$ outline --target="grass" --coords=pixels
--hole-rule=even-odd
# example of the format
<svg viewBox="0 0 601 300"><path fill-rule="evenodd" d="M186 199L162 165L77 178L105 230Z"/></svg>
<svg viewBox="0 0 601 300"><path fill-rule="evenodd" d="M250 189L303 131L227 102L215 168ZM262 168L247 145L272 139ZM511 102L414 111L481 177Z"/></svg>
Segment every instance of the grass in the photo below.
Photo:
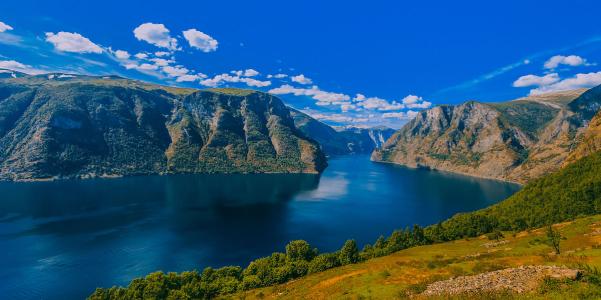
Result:
<svg viewBox="0 0 601 300"><path fill-rule="evenodd" d="M511 267L526 265L563 265L586 270L582 280L572 281L559 281L547 280L540 285L539 289L529 294L513 295L504 293L472 295L472 298L497 299L521 298L526 299L558 299L593 298L601 296L601 286L599 272L601 268L601 215L589 217L554 225L566 239L561 242L562 255L554 255L552 248L545 243L545 228L521 232L503 232L504 237L497 241L491 241L486 236L406 249L388 256L373 259L363 263L341 267L314 274L285 284L250 291L224 297L232 299L397 299L421 293L429 283L461 275L471 275Z"/></svg>

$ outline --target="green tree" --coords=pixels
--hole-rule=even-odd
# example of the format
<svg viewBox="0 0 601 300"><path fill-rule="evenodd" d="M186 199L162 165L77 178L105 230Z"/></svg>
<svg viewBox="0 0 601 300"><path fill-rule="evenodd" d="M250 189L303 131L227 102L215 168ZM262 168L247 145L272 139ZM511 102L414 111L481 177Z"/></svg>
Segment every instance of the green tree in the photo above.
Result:
<svg viewBox="0 0 601 300"><path fill-rule="evenodd" d="M286 252L287 258L291 261L296 261L301 260L310 261L315 257L317 253L317 249L313 249L306 241L302 240L296 240L290 242L286 247Z"/></svg>
<svg viewBox="0 0 601 300"><path fill-rule="evenodd" d="M328 269L336 267L340 265L339 258L335 253L328 253L324 254L321 254L314 258L309 264L309 273L314 273L324 271Z"/></svg>
<svg viewBox="0 0 601 300"><path fill-rule="evenodd" d="M347 240L339 252L339 260L341 264L341 265L345 265L354 263L358 262L359 258L359 251L355 240Z"/></svg>
<svg viewBox="0 0 601 300"><path fill-rule="evenodd" d="M560 253L560 242L562 238L562 236L559 231L555 230L552 225L549 225L547 229L547 243L554 249L555 253L555 254L559 255Z"/></svg>

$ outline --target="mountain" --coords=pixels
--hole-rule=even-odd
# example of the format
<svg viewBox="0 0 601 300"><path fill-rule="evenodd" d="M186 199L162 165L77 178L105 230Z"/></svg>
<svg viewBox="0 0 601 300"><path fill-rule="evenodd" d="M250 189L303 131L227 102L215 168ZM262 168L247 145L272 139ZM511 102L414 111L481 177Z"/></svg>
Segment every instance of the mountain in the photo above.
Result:
<svg viewBox="0 0 601 300"><path fill-rule="evenodd" d="M376 149L381 147L384 143L394 132L394 130L386 127L360 128L350 127L337 130L328 125L321 122L300 111L291 108L290 110L295 124L304 134L318 142L325 153L329 155L342 155L347 154L370 153Z"/></svg>
<svg viewBox="0 0 601 300"><path fill-rule="evenodd" d="M593 153L601 151L601 110L596 116L591 119L588 127L582 137L582 139L575 150L571 152L569 156L564 163L564 166L574 162L581 158L589 155Z"/></svg>
<svg viewBox="0 0 601 300"><path fill-rule="evenodd" d="M577 145L589 122L601 105L601 86L588 90L576 90L537 95L501 103L483 103L472 101L455 106L443 105L421 112L388 140L381 150L376 150L372 155L372 159L376 161L396 163L414 167L425 167L477 176L524 183L558 169Z"/></svg>
<svg viewBox="0 0 601 300"><path fill-rule="evenodd" d="M0 78L16 78L28 76L28 75L23 73L7 69L1 69L0 67Z"/></svg>
<svg viewBox="0 0 601 300"><path fill-rule="evenodd" d="M155 85L113 76L98 77L63 74L47 74L43 75L0 79L0 179L19 180L135 175L136 174L262 172L318 173L326 167L325 158L318 145L297 130L287 108L281 100L268 94L249 90L219 89L201 91Z"/></svg>

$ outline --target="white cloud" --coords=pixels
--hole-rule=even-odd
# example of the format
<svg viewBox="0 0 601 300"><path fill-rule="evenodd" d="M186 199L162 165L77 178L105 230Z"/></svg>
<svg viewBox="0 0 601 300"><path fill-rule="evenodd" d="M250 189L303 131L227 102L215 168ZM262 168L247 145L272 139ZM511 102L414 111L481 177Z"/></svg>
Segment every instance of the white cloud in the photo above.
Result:
<svg viewBox="0 0 601 300"><path fill-rule="evenodd" d="M147 53L138 53L134 55L136 58L141 59L147 59L149 57Z"/></svg>
<svg viewBox="0 0 601 300"><path fill-rule="evenodd" d="M330 121L338 123L356 123L365 122L369 121L369 118L362 116L349 116L341 114L333 113L334 114L314 113L308 113L310 116L318 120L323 121Z"/></svg>
<svg viewBox="0 0 601 300"><path fill-rule="evenodd" d="M177 77L176 81L179 82L191 82L195 81L200 80L207 77L205 74L200 73L198 74L190 74L184 75Z"/></svg>
<svg viewBox="0 0 601 300"><path fill-rule="evenodd" d="M66 52L83 53L98 53L98 54L103 52L102 48L89 40L88 38L84 37L78 33L60 32L56 33L48 32L46 34L46 41L52 43L57 50Z"/></svg>
<svg viewBox="0 0 601 300"><path fill-rule="evenodd" d="M588 64L585 58L575 55L564 56L560 55L556 55L547 60L544 64L545 69L554 69L561 65L575 66L586 65Z"/></svg>
<svg viewBox="0 0 601 300"><path fill-rule="evenodd" d="M4 23L0 21L0 33L3 32L13 30L13 27L10 26L5 23Z"/></svg>
<svg viewBox="0 0 601 300"><path fill-rule="evenodd" d="M306 77L302 74L299 75L290 77L293 82L296 82L302 84L312 84L313 82L310 78Z"/></svg>
<svg viewBox="0 0 601 300"><path fill-rule="evenodd" d="M149 60L152 61L155 65L163 67L175 62L176 61L170 60L169 60L161 58L153 58Z"/></svg>
<svg viewBox="0 0 601 300"><path fill-rule="evenodd" d="M113 53L117 59L122 60L126 60L130 58L131 56L127 51L121 50L115 50Z"/></svg>
<svg viewBox="0 0 601 300"><path fill-rule="evenodd" d="M173 51L178 49L177 44L177 39L170 37L170 32L163 24L145 23L137 27L133 31L135 36L138 40L147 42L158 47L165 48Z"/></svg>
<svg viewBox="0 0 601 300"><path fill-rule="evenodd" d="M151 64L147 63L143 63L137 67L137 69L144 70L157 70L158 68L158 66Z"/></svg>
<svg viewBox="0 0 601 300"><path fill-rule="evenodd" d="M168 76L173 77L179 77L181 76L188 75L189 71L188 69L182 66L166 66L162 67L163 72L165 72Z"/></svg>
<svg viewBox="0 0 601 300"><path fill-rule="evenodd" d="M353 102L358 108L362 108L371 110L386 111L400 110L408 108L429 108L433 103L426 101L421 97L413 95L409 95L399 102L394 100L390 101L377 97L367 97L362 94L357 94L355 98L353 98Z"/></svg>
<svg viewBox="0 0 601 300"><path fill-rule="evenodd" d="M272 75L272 74L267 75L267 78L271 78L282 79L288 77L288 75L286 74L278 73L280 74L276 74Z"/></svg>
<svg viewBox="0 0 601 300"><path fill-rule="evenodd" d="M206 34L202 32L195 29L188 29L190 30L183 31L183 35L188 42L190 46L198 49L204 52L209 52L216 51L218 45L218 41Z"/></svg>
<svg viewBox="0 0 601 300"><path fill-rule="evenodd" d="M45 73L44 71L32 67L32 66L28 65L12 60L0 60L0 69L7 69L15 71L33 75Z"/></svg>
<svg viewBox="0 0 601 300"><path fill-rule="evenodd" d="M247 69L243 71L241 70L231 71L230 73L237 75L235 76L246 77L252 77L256 76L260 74L259 72L253 69Z"/></svg>
<svg viewBox="0 0 601 300"><path fill-rule="evenodd" d="M408 105L417 103L423 100L422 98L414 95L409 95L402 99L402 103Z"/></svg>
<svg viewBox="0 0 601 300"><path fill-rule="evenodd" d="M170 52L162 51L157 51L159 52L155 52L155 56L160 57L162 57L167 56L171 54Z"/></svg>
<svg viewBox="0 0 601 300"><path fill-rule="evenodd" d="M232 83L244 83L249 86L256 87L265 87L271 85L271 81L263 81L257 80L253 78L243 77L239 75L243 75L243 72L234 72L234 76L226 73L217 75L212 78L206 79L200 82L203 86L215 87L227 82Z"/></svg>
<svg viewBox="0 0 601 300"><path fill-rule="evenodd" d="M401 103L394 101L390 102L384 99L377 97L366 97L361 94L357 94L357 96L353 99L356 106L371 110L387 111L404 109L406 107Z"/></svg>
<svg viewBox="0 0 601 300"><path fill-rule="evenodd" d="M259 75L259 72L253 69L247 69L246 71L245 69L244 76L249 77L253 77Z"/></svg>
<svg viewBox="0 0 601 300"><path fill-rule="evenodd" d="M545 93L559 91L571 90L581 88L588 88L596 86L601 84L601 71L599 72L583 73L577 74L573 77L565 79L555 83L537 88L530 91L530 95L535 95Z"/></svg>
<svg viewBox="0 0 601 300"><path fill-rule="evenodd" d="M336 105L349 104L350 96L344 94L338 93L328 92L321 90L316 86L312 86L311 88L296 88L290 85L286 84L276 88L272 89L268 92L276 95L285 94L293 94L297 96L309 96L316 100L318 100L317 105Z"/></svg>
<svg viewBox="0 0 601 300"><path fill-rule="evenodd" d="M517 87L538 86L543 86L552 84L560 81L560 76L556 73L551 73L544 76L531 75L532 74L519 77L516 81L513 82L513 87Z"/></svg>
<svg viewBox="0 0 601 300"><path fill-rule="evenodd" d="M418 112L410 110L406 112L400 112L386 113L382 114L382 117L385 118L391 118L405 120L413 119L418 113Z"/></svg>

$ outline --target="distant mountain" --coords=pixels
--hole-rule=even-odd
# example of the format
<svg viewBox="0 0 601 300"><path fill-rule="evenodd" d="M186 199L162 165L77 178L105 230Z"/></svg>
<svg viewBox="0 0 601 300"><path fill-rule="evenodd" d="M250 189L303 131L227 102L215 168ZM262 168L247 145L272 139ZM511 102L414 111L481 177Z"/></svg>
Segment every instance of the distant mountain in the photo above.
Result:
<svg viewBox="0 0 601 300"><path fill-rule="evenodd" d="M588 90L577 90L532 96L502 103L483 103L471 101L457 106L443 105L421 112L388 140L381 150L376 150L372 155L372 160L397 163L413 167L420 166L484 177L513 181L523 183L558 169L577 145L594 114L599 110L601 103L601 86Z"/></svg>
<svg viewBox="0 0 601 300"><path fill-rule="evenodd" d="M318 142L325 153L329 155L360 154L370 153L376 149L382 147L383 143L396 131L386 127L362 128L347 127L337 130L328 125L321 122L300 111L294 109L290 109L296 127L309 137Z"/></svg>
<svg viewBox="0 0 601 300"><path fill-rule="evenodd" d="M297 130L286 106L276 97L260 92L232 89L218 89L201 91L168 87L129 80L113 76L102 77L80 76L65 74L47 74L34 76L0 78L0 179L20 180L148 174L215 172L222 173L239 172L318 173L326 167L325 157L316 143L306 138Z"/></svg>
<svg viewBox="0 0 601 300"><path fill-rule="evenodd" d="M18 78L28 76L28 75L23 73L11 70L5 69L1 69L0 67L0 79L3 78Z"/></svg>

